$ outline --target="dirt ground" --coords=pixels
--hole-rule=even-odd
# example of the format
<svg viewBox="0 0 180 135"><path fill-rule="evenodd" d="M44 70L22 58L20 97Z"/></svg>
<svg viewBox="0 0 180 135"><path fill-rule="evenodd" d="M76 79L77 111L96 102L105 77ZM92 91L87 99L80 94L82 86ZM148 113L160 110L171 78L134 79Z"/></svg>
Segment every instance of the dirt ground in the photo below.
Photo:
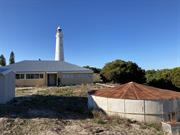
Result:
<svg viewBox="0 0 180 135"><path fill-rule="evenodd" d="M87 85L80 85L76 86L59 87L45 88L16 88L16 98L12 101L5 105L0 105L0 135L95 135L157 135L163 135L159 124L149 124L141 123L127 119L120 118L116 117L109 117L99 112L93 111L89 111L87 107L87 99L86 94L88 89L95 89L99 87L94 85L91 86Z"/></svg>

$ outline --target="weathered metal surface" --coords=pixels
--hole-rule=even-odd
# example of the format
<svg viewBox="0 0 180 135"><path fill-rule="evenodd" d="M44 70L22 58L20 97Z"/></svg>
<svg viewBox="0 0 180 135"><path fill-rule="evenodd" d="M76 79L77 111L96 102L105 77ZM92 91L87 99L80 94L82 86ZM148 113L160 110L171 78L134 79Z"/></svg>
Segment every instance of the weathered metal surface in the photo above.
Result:
<svg viewBox="0 0 180 135"><path fill-rule="evenodd" d="M140 114L144 114L144 100L125 100L125 113L129 113Z"/></svg>
<svg viewBox="0 0 180 135"><path fill-rule="evenodd" d="M162 115L155 114L153 115L149 115L145 114L144 117L144 122L151 122L149 123L159 122L163 121Z"/></svg>
<svg viewBox="0 0 180 135"><path fill-rule="evenodd" d="M155 100L157 101L151 101L145 100L145 114L162 114L163 112L163 101L159 100L160 101Z"/></svg>
<svg viewBox="0 0 180 135"><path fill-rule="evenodd" d="M101 97L113 98L122 99L140 100L156 100L173 99L180 99L180 92L177 92L169 90L161 89L149 86L136 83L132 82L128 83L112 88L108 88L100 90L95 90L90 93L92 94Z"/></svg>

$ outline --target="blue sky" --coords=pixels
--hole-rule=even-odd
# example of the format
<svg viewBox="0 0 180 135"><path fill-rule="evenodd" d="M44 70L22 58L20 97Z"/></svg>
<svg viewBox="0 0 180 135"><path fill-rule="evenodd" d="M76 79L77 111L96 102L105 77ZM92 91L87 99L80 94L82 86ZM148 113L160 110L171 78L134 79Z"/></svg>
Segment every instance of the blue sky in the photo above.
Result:
<svg viewBox="0 0 180 135"><path fill-rule="evenodd" d="M13 50L15 53L16 61L27 60L37 60L39 57L43 60L54 60L55 42L55 33L57 25L60 24L63 30L64 36L64 42L65 60L72 63L83 66L87 65L99 67L103 67L105 63L118 59L136 62L141 67L145 69L155 69L170 68L180 66L180 1L176 0L0 0L0 54L4 54L8 61L9 58L9 53Z"/></svg>

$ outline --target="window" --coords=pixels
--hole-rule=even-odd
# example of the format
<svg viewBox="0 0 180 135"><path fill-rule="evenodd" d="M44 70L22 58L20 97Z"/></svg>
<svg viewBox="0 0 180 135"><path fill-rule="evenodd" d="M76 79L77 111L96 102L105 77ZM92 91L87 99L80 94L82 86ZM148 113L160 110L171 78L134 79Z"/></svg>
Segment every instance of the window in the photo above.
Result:
<svg viewBox="0 0 180 135"><path fill-rule="evenodd" d="M26 74L26 79L43 79L43 74Z"/></svg>
<svg viewBox="0 0 180 135"><path fill-rule="evenodd" d="M32 79L33 78L33 74L26 74L26 79Z"/></svg>
<svg viewBox="0 0 180 135"><path fill-rule="evenodd" d="M40 74L40 78L43 79L43 74Z"/></svg>
<svg viewBox="0 0 180 135"><path fill-rule="evenodd" d="M25 75L23 74L16 74L16 79L25 79Z"/></svg>

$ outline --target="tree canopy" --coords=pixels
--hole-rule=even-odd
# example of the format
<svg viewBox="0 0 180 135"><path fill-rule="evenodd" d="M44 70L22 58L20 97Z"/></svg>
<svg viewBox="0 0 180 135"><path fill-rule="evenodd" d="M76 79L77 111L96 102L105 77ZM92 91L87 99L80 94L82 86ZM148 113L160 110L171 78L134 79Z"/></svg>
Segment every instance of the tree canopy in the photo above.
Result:
<svg viewBox="0 0 180 135"><path fill-rule="evenodd" d="M15 56L13 51L10 53L9 64L11 64L15 63Z"/></svg>
<svg viewBox="0 0 180 135"><path fill-rule="evenodd" d="M127 62L122 60L116 60L106 64L103 68L100 73L101 78L103 81L104 82L123 83L129 82L132 81L140 83L145 83L152 86L161 88L165 89L169 89L173 90L180 91L180 67L178 67L171 69L153 70L147 70L145 73L145 70L141 69L137 64L130 61Z"/></svg>
<svg viewBox="0 0 180 135"><path fill-rule="evenodd" d="M178 68L169 69L155 70L157 71L153 70L150 70L146 71L147 84L157 87L161 88L170 89L178 90L180 87L180 67L176 67Z"/></svg>
<svg viewBox="0 0 180 135"><path fill-rule="evenodd" d="M171 74L171 80L174 85L179 88L180 88L180 67L179 67L172 69Z"/></svg>
<svg viewBox="0 0 180 135"><path fill-rule="evenodd" d="M99 68L93 67L86 65L88 66L84 66L84 68L86 68L90 69L95 73L99 74L101 71L101 69Z"/></svg>
<svg viewBox="0 0 180 135"><path fill-rule="evenodd" d="M1 54L0 59L0 66L6 66L6 60L3 54L2 56Z"/></svg>
<svg viewBox="0 0 180 135"><path fill-rule="evenodd" d="M145 78L145 71L138 66L137 64L130 61L127 62L122 60L116 60L111 62L110 62L105 65L102 70L101 73L102 80L105 82L124 83L132 81L140 83L144 83L146 79Z"/></svg>

